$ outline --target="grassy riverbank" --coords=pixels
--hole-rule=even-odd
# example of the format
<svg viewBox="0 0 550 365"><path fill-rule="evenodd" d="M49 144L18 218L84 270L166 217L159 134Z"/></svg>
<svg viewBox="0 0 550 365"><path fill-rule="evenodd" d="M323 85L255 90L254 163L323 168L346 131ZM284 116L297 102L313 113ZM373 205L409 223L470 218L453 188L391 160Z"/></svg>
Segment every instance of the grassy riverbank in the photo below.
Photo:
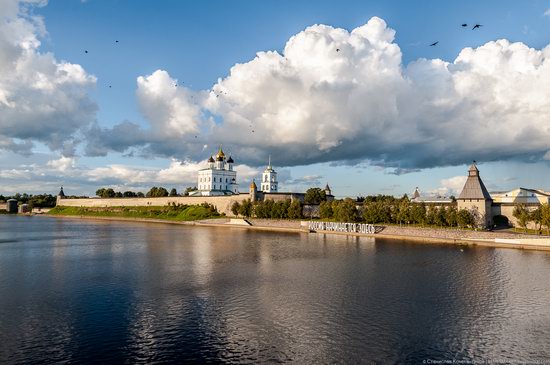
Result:
<svg viewBox="0 0 550 365"><path fill-rule="evenodd" d="M136 207L115 207L101 208L79 207L69 207L59 206L52 209L47 213L50 215L67 216L113 217L128 218L135 218L156 219L178 221L190 221L215 218L223 216L217 212L213 206L206 204L201 205L187 205Z"/></svg>

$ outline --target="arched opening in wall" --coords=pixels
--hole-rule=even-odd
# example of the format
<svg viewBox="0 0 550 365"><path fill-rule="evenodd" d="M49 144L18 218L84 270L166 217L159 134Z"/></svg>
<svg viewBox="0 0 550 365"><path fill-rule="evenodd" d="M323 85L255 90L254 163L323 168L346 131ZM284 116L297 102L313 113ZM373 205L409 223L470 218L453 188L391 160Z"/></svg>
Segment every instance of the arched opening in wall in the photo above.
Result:
<svg viewBox="0 0 550 365"><path fill-rule="evenodd" d="M503 215L495 215L493 218L494 225L497 227L509 227L511 226L507 217Z"/></svg>

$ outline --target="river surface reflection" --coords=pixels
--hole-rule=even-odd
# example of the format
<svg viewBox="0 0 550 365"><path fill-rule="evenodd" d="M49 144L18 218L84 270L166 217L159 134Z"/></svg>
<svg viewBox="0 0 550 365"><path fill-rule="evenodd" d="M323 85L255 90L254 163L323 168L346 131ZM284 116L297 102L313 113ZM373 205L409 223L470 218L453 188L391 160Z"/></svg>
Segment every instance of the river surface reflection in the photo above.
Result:
<svg viewBox="0 0 550 365"><path fill-rule="evenodd" d="M421 245L398 241L328 235L314 235L249 231L237 229L31 217L0 216L0 363L75 363L236 362L356 363L360 362L415 363L430 359L485 360L528 363L550 359L550 253L488 248L459 248L442 245Z"/></svg>

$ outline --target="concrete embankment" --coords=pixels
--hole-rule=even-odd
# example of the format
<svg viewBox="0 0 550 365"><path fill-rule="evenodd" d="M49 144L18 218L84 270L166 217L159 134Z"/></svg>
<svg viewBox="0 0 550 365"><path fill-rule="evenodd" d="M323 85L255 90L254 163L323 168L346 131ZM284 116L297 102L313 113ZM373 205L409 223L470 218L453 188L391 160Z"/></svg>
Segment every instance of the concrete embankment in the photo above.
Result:
<svg viewBox="0 0 550 365"><path fill-rule="evenodd" d="M107 217L85 216L66 216L50 215L50 217L78 219L85 219L109 221L119 221L153 223L231 228L278 232L292 232L296 233L349 235L363 237L373 237L379 239L386 239L412 241L417 243L432 244L473 245L492 247L550 251L550 236L538 236L521 234L509 232L494 232L452 229L443 229L397 226L390 226L378 227L378 233L372 234L324 231L311 232L307 227L307 222L294 220L258 219L250 219L220 218L195 221L175 221L156 219L140 218Z"/></svg>

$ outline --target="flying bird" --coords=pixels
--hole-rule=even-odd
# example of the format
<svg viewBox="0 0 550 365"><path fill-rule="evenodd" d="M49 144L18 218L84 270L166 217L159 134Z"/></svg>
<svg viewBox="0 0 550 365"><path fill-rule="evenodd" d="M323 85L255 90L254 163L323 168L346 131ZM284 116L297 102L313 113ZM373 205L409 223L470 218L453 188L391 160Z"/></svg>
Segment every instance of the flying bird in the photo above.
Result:
<svg viewBox="0 0 550 365"><path fill-rule="evenodd" d="M115 40L115 43L119 43L119 41L117 40Z"/></svg>
<svg viewBox="0 0 550 365"><path fill-rule="evenodd" d="M473 28L471 29L474 30L483 26L484 25L479 24L475 24Z"/></svg>
<svg viewBox="0 0 550 365"><path fill-rule="evenodd" d="M429 45L429 46L433 47L431 46L435 46L440 42L438 41L435 42Z"/></svg>
<svg viewBox="0 0 550 365"><path fill-rule="evenodd" d="M88 52L86 49L85 51L86 55Z"/></svg>
<svg viewBox="0 0 550 365"><path fill-rule="evenodd" d="M461 24L462 27L466 27L469 25L466 23Z"/></svg>
<svg viewBox="0 0 550 365"><path fill-rule="evenodd" d="M338 48L337 47L336 52L339 52L341 50Z"/></svg>

